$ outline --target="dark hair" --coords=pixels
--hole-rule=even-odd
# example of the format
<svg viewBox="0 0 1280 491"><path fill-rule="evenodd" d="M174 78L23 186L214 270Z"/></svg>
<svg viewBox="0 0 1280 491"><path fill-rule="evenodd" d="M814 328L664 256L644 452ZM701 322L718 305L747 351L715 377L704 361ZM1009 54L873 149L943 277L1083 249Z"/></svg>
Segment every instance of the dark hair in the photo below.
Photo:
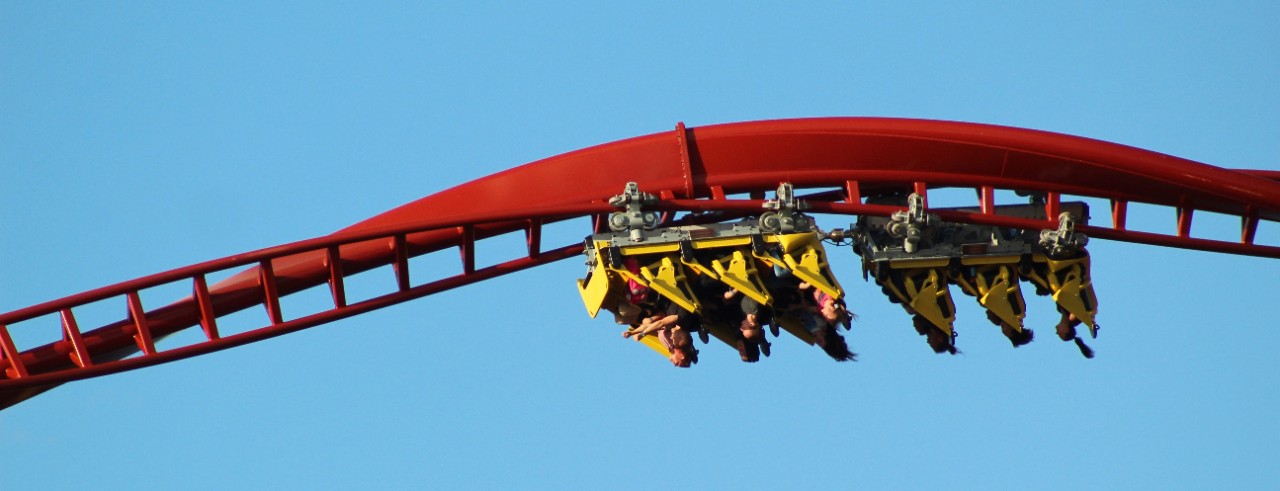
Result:
<svg viewBox="0 0 1280 491"><path fill-rule="evenodd" d="M851 352L845 339L836 330L833 326L829 325L815 332L815 342L831 357L837 361L841 362L848 361L856 361L856 353Z"/></svg>

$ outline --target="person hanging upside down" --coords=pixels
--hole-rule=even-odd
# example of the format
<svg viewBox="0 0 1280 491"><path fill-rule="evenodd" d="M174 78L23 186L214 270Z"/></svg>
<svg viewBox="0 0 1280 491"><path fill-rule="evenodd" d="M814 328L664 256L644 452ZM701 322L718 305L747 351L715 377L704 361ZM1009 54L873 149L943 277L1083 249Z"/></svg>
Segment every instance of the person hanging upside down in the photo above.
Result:
<svg viewBox="0 0 1280 491"><path fill-rule="evenodd" d="M855 317L846 308L843 301L801 281L796 288L800 293L800 301L791 304L789 314L800 320L813 337L815 342L824 352L837 361L856 361L856 354L850 350L846 341L839 333L838 326L843 325L847 330L851 326L850 322Z"/></svg>
<svg viewBox="0 0 1280 491"><path fill-rule="evenodd" d="M842 326L847 330L851 330L851 322L855 315L848 311L842 299L838 299L816 288L813 288L813 296L815 303L816 311L821 322L817 322L817 329L811 331L814 336L815 342L824 352L837 361L856 361L856 354L850 350L844 337L840 335L837 326Z"/></svg>
<svg viewBox="0 0 1280 491"><path fill-rule="evenodd" d="M1064 341L1074 341L1084 357L1091 359L1094 357L1094 352L1077 334L1076 327L1083 322L1064 309L1059 308L1061 315L1061 319L1056 328L1058 336Z"/></svg>
<svg viewBox="0 0 1280 491"><path fill-rule="evenodd" d="M638 341L649 335L656 335L670 353L669 360L677 367L686 368L698 362L698 351L693 347L692 336L700 330L700 323L697 317L680 306L665 299L660 299L658 303L666 308L661 311L641 318L638 324L623 333L623 337Z"/></svg>

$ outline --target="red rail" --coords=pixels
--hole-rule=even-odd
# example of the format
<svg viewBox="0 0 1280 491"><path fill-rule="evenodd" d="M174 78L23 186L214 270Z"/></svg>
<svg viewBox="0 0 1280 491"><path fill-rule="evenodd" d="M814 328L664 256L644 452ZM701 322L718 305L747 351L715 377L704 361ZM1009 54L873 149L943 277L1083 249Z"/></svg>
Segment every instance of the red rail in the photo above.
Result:
<svg viewBox="0 0 1280 491"><path fill-rule="evenodd" d="M660 206L667 211L713 211L743 214L759 211L763 194L785 181L820 193L808 197L813 212L888 216L897 207L863 204L863 197L890 192L959 187L975 189L977 212L937 211L945 220L1020 228L1052 228L1063 194L1111 200L1111 227L1095 224L1080 229L1093 237L1199 250L1280 258L1280 247L1254 243L1260 220L1280 221L1280 172L1232 171L1135 148L1061 134L977 124L876 118L832 118L727 124L655 134L588 148L522 166L423 198L331 235L212 261L106 287L0 315L0 408L9 406L60 383L172 361L261 340L575 255L579 244L542 251L542 224L568 218L603 215L612 209L603 202L630 181L665 198ZM1029 190L1045 194L1048 220L1031 220L995 215L995 190ZM411 257L452 247L459 248L462 273L415 285L409 267ZM345 281L350 275L391 264L395 288L392 293L351 304L346 297ZM523 229L527 246L512 259L490 267L475 267L476 241ZM52 314L61 316L61 341L26 349L16 345L8 330L21 322ZM1176 208L1174 234L1128 230L1127 209L1135 202ZM326 283L332 295L332 309L293 318L281 309L280 298ZM75 316L76 308L109 298L122 298L129 314L124 320L83 331ZM1240 235L1213 239L1190 237L1196 210L1240 216ZM220 335L218 319L257 305L267 312L268 324L230 336ZM191 296L147 311L138 291L175 282L191 284ZM159 350L155 340L193 326L201 326L205 339L180 347ZM206 283L208 274L248 268L212 286ZM728 196L745 193L753 199L731 200Z"/></svg>

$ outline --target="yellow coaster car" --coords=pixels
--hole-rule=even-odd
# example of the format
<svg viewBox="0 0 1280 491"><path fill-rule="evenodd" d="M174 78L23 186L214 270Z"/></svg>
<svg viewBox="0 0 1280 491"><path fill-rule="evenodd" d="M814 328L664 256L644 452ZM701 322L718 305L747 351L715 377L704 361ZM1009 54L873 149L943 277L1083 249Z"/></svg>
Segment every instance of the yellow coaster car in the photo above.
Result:
<svg viewBox="0 0 1280 491"><path fill-rule="evenodd" d="M634 292L651 292L699 316L705 314L705 303L719 299L700 298L698 285L703 282L718 282L721 290L732 289L768 308L774 306L775 294L766 283L780 273L792 276L835 298L843 298L844 292L830 269L819 233L815 231L783 234L762 232L757 225L749 221L733 223L673 227L644 232L639 239L626 233L603 233L589 237L585 253L589 270L586 277L578 280L578 289L589 315L596 317L602 309L612 312L620 323L626 323L620 305L643 302ZM703 323L710 333L732 346L737 327L712 323ZM807 331L787 329L809 343L813 342ZM668 352L659 342L647 343L663 355Z"/></svg>

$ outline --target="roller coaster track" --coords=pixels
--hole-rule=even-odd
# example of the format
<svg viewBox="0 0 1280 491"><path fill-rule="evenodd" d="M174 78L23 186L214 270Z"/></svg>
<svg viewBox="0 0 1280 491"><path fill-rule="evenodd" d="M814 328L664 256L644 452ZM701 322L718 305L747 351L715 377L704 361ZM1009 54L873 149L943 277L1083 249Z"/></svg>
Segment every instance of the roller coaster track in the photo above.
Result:
<svg viewBox="0 0 1280 491"><path fill-rule="evenodd" d="M864 204L863 197L910 190L926 196L931 188L968 188L976 191L977 205L972 212L931 210L947 221L1027 229L1055 227L1062 195L1107 199L1110 203L1110 226L1095 223L1077 228L1090 237L1214 252L1280 258L1280 246L1254 243L1260 221L1280 221L1280 172L1224 169L1137 148L1062 134L970 123L878 118L826 118L752 122L686 128L613 142L544 159L427 196L327 236L218 259L77 294L0 315L0 408L8 407L62 383L174 361L262 340L577 255L583 250L580 243L543 249L542 230L546 223L587 216L600 220L612 210L606 201L630 181L658 196L668 224L678 211L719 212L686 214L681 220L759 213L765 192L787 181L806 191L811 213L888 216L902 207ZM1016 189L1044 194L1047 220L1022 219L995 214L995 191ZM411 257L452 248L459 249L462 273L416 284L409 268ZM394 272L393 293L348 303L345 284L350 275L389 265ZM1126 229L1129 206L1138 202L1175 208L1176 232L1165 234ZM475 245L484 239L523 230L527 245L508 261L477 269ZM327 284L333 305L319 312L290 318L281 308L281 297ZM1240 235L1217 238L1191 237L1191 224L1197 211L1240 217ZM23 324L48 315L60 319L61 340L25 349L15 342L10 330L47 327ZM100 301L120 301L126 318L101 326L80 326L76 309ZM219 331L219 319L252 307L266 310L267 324L224 337ZM176 283L190 285L191 295L154 309L142 305L140 290ZM198 326L204 335L188 345L158 349L157 339ZM208 276L237 270L223 281L208 284Z"/></svg>

